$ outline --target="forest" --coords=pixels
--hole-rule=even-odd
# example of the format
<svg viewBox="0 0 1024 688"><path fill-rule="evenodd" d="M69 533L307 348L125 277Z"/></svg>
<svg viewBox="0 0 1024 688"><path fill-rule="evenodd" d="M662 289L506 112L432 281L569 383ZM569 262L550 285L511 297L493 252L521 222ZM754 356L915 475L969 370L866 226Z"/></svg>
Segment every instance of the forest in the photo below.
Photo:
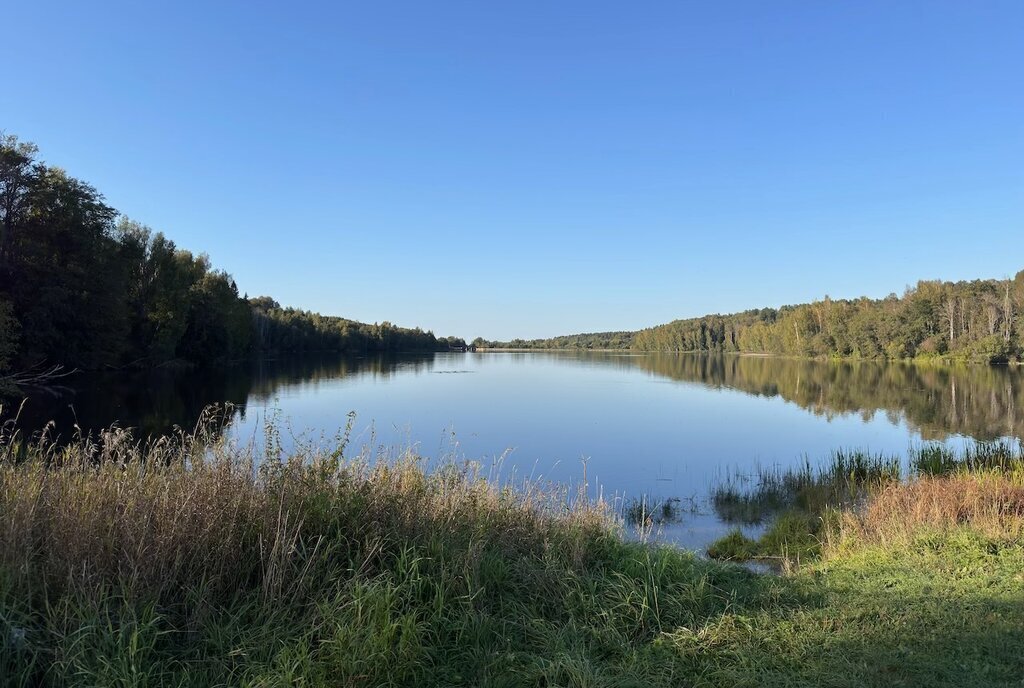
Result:
<svg viewBox="0 0 1024 688"><path fill-rule="evenodd" d="M95 188L39 160L37 146L0 133L0 377L8 383L33 379L55 369L147 368L173 363L203 366L260 354L324 351L416 351L446 349L458 340L437 339L431 332L397 327L389 323L369 324L283 307L269 297L246 298L228 273L214 268L207 256L180 248L163 234L120 215Z"/></svg>
<svg viewBox="0 0 1024 688"><path fill-rule="evenodd" d="M284 307L269 297L250 298L253 345L255 351L262 353L371 352L397 352L442 351L452 346L465 347L465 340L455 337L436 337L432 332L395 326L389 322L369 324L294 308Z"/></svg>
<svg viewBox="0 0 1024 688"><path fill-rule="evenodd" d="M883 299L824 300L776 309L767 308L728 315L714 315L677 321L638 332L631 343L633 349L647 351L703 351L765 353L806 357L830 357L860 359L922 359L973 360L997 363L1021 359L1024 342L1024 270L1011 279L947 282L935 280L918 282L901 296L892 294Z"/></svg>

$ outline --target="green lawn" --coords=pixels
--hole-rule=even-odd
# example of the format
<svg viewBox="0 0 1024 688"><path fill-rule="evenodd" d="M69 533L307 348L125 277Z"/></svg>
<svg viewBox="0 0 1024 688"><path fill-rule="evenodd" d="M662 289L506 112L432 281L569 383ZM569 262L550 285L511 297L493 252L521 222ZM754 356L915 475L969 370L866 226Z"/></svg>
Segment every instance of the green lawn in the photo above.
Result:
<svg viewBox="0 0 1024 688"><path fill-rule="evenodd" d="M963 527L942 534L921 532L905 546L851 545L825 562L807 566L783 581L806 595L802 603L792 608L769 606L762 610L741 609L717 619L698 631L672 632L670 646L690 657L706 671L696 685L721 686L1024 686L1024 544L988 538Z"/></svg>

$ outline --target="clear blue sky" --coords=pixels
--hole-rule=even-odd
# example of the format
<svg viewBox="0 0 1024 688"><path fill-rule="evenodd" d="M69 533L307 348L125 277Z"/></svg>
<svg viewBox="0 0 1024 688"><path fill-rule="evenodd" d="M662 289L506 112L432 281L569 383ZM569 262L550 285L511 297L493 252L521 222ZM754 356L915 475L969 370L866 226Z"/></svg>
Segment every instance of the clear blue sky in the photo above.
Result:
<svg viewBox="0 0 1024 688"><path fill-rule="evenodd" d="M206 252L251 295L270 294L283 303L363 320L424 326L440 334L501 338L642 327L682 317L835 296L883 296L921 278L1004 277L1024 268L1024 1L923 2L595 2L63 2L31 1L5 5L0 128L40 145L44 159L97 186L121 212L166 233L182 247Z"/></svg>

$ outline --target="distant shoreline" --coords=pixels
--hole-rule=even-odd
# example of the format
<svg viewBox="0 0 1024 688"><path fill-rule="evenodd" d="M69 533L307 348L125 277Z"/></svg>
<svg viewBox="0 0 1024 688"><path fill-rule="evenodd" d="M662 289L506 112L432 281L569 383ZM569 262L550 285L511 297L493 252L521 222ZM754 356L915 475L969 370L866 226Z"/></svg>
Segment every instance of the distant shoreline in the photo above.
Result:
<svg viewBox="0 0 1024 688"><path fill-rule="evenodd" d="M476 347L471 353L613 353L636 356L657 354L668 355L707 355L735 356L750 358L773 358L804 361L853 363L879 363L950 366L965 365L1005 366L1012 367L1024 365L1024 361L1012 361L994 362L979 360L965 360L940 357L891 359L885 358L862 358L826 356L822 357L808 357L774 353L729 351L721 352L695 350L691 351L669 351L622 349L549 348Z"/></svg>
<svg viewBox="0 0 1024 688"><path fill-rule="evenodd" d="M571 352L622 353L637 354L650 353L652 352L640 352L629 349L596 349L574 348L533 348L489 347L478 347L472 352L479 353L518 353L541 352Z"/></svg>

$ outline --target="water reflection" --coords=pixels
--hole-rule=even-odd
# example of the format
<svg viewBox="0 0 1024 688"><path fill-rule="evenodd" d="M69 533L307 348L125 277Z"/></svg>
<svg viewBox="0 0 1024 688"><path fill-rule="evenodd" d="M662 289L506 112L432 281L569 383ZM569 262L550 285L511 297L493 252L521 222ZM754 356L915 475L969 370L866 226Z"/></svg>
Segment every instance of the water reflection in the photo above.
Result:
<svg viewBox="0 0 1024 688"><path fill-rule="evenodd" d="M779 398L826 419L855 414L867 421L880 411L894 424L904 423L924 440L944 440L954 434L988 441L1004 437L1024 438L1024 372L1021 367L977 365L950 366L868 361L821 361L750 355L591 352L585 353L539 352L521 356L546 357L566 363L642 370L657 378L695 384L711 389L730 389L758 397Z"/></svg>
<svg viewBox="0 0 1024 688"><path fill-rule="evenodd" d="M429 370L434 360L431 354L406 356L386 355L369 357L327 358L312 357L258 361L254 363L202 370L159 370L140 372L115 371L96 373L80 373L64 380L64 385L43 390L32 390L21 406L9 400L2 413L5 419L17 417L17 427L28 436L36 436L49 424L48 435L63 440L71 439L79 431L93 434L112 425L134 429L141 439L168 433L176 428L194 429L204 409L212 405L232 405L234 413L227 422L244 421L248 404L265 404L286 389L296 390L313 389L322 382L366 378L388 379L394 375Z"/></svg>
<svg viewBox="0 0 1024 688"><path fill-rule="evenodd" d="M695 382L707 387L735 389L756 396L779 397L820 416L855 413L867 418L882 410L893 423L904 422L924 439L943 439L953 433L987 440L1006 436L1021 437L1024 427L1021 411L1024 406L1024 386L1020 369L1003 366L926 366L898 363L854 362L825 362L749 356L656 355L627 358L630 363L656 375L678 381Z"/></svg>
<svg viewBox="0 0 1024 688"><path fill-rule="evenodd" d="M204 406L229 402L236 407L237 418L244 421L248 405L266 406L282 395L315 397L317 390L326 385L387 382L433 372L463 372L503 366L511 369L538 364L548 365L555 377L562 368L616 369L626 374L641 372L654 379L692 384L707 389L733 389L755 397L780 398L826 420L855 413L866 420L882 411L892 424L903 423L923 439L943 439L954 434L987 440L1007 436L1024 437L1024 376L1019 368L979 366L946 367L866 362L825 362L763 357L671 354L561 353L533 353L522 354L406 355L313 358L261 361L246 365L201 371L114 372L77 375L63 389L34 392L23 407L18 426L31 433L53 420L55 431L66 439L77 427L91 431L114 424L136 428L142 437L164 433L175 427L193 428ZM504 395L514 376L495 381L493 387L480 390L483 394ZM8 402L4 413L10 417L14 406ZM439 403L459 403L451 399L438 398ZM415 425L415 417L402 420Z"/></svg>
<svg viewBox="0 0 1024 688"><path fill-rule="evenodd" d="M312 390L322 383L349 379L356 380L368 378L379 380L387 380L397 375L416 374L428 372L434 368L435 358L433 354L418 354L400 355L390 354L359 357L294 358L281 360L266 360L255 362L248 370L252 381L249 399L253 402L264 403L271 400L284 390L299 391L306 389Z"/></svg>

